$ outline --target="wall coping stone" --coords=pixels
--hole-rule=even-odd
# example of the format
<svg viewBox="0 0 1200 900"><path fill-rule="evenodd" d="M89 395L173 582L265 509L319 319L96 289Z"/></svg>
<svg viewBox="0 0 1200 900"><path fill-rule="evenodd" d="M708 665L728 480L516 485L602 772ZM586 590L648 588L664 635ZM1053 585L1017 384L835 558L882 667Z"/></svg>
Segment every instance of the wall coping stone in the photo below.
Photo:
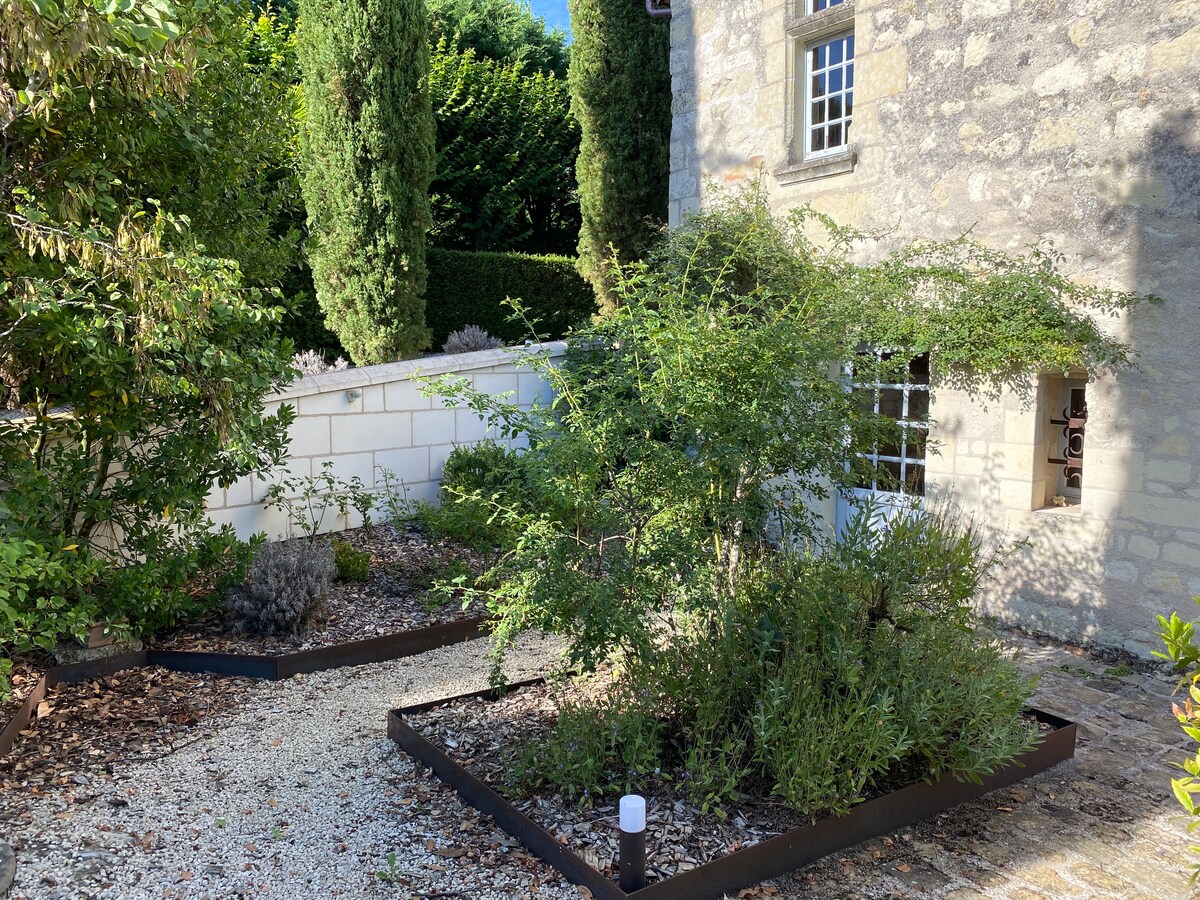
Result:
<svg viewBox="0 0 1200 900"><path fill-rule="evenodd" d="M516 362L520 357L531 352L544 351L551 359L563 355L567 345L563 340L543 343L493 349L459 354L445 355L353 368L300 378L265 399L269 402L284 401L303 397L336 392L395 382L419 376L438 375L456 372L463 372Z"/></svg>

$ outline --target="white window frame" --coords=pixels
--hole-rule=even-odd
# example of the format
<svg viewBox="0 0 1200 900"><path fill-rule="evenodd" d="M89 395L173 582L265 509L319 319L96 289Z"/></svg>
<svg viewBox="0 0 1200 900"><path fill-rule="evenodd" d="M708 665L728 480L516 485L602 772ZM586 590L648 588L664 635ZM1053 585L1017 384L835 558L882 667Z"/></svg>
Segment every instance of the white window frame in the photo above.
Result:
<svg viewBox="0 0 1200 900"><path fill-rule="evenodd" d="M910 400L913 393L918 392L930 396L929 380L922 384L909 381L898 383L888 383L873 381L853 381L847 370L847 386L849 390L872 391L874 401L873 410L876 415L880 414L881 397L884 390L900 391L902 396L901 416L895 420L900 429L899 442L900 455L880 454L878 444L868 453L859 454L860 458L870 461L876 471L872 476L870 485L856 490L874 495L889 495L909 497L921 497L925 495L928 472L927 464L928 450L920 459L907 453L910 441L909 437L913 432L924 433L924 445L928 448L930 401L926 402L927 416L924 420L910 418ZM895 487L881 488L876 472L882 462L898 463L900 467L899 484ZM920 492L906 490L909 465L925 469ZM884 355L884 351L877 350L873 352L878 360Z"/></svg>
<svg viewBox="0 0 1200 900"><path fill-rule="evenodd" d="M850 99L852 108L854 94L853 77L855 63L852 43L847 45L851 51L840 63L834 64L833 71L841 70L843 77L842 89L837 92L830 92L828 79L831 68L828 63L829 48L836 42L853 41L854 29L850 27L833 34L824 35L804 45L803 84L799 92L803 106L801 145L801 155L804 160L817 160L846 153L851 149L848 133L853 120L853 111L846 115L846 99ZM842 99L842 114L837 120L826 119L818 125L812 122L812 107L819 101L824 101L828 110L828 100L835 93ZM842 125L841 142L831 147L826 143L821 150L812 150L812 138L815 130L821 129L827 142L830 124ZM826 68L814 72L812 59L814 50L826 47ZM813 96L812 88L814 79L818 74L826 76L826 93L819 98Z"/></svg>

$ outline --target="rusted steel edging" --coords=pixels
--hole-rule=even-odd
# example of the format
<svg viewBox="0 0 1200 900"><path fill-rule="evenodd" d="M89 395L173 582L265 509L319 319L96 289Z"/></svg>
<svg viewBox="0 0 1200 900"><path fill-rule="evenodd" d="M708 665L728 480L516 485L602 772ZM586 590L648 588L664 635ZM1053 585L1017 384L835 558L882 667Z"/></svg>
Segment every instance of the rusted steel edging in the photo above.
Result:
<svg viewBox="0 0 1200 900"><path fill-rule="evenodd" d="M229 675L274 680L335 668L369 664L403 658L483 636L487 617L473 617L468 619L331 646L272 656L195 651L157 650L139 650L89 661L50 667L0 733L0 757L6 755L18 741L20 732L29 726L48 689L60 683L77 683L135 667L158 666L177 672Z"/></svg>
<svg viewBox="0 0 1200 900"><path fill-rule="evenodd" d="M487 785L466 770L404 721L404 717L453 701L484 696L489 692L475 692L432 703L425 703L388 712L388 736L407 753L428 766L476 809L495 818L496 824L574 884L586 886L600 900L634 897L644 900L715 900L770 878L781 876L830 854L930 818L939 813L1046 770L1074 756L1077 726L1067 720L1033 709L1029 714L1053 728L1035 748L977 784L947 776L933 783L918 783L856 806L846 816L828 817L628 894Z"/></svg>

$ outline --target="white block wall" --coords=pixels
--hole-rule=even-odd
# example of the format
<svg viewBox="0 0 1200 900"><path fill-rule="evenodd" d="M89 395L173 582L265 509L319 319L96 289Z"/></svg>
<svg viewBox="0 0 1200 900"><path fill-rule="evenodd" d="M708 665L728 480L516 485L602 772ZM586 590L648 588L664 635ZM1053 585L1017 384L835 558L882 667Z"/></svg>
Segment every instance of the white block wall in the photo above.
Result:
<svg viewBox="0 0 1200 900"><path fill-rule="evenodd" d="M286 402L295 409L287 471L293 477L320 476L324 462L332 462L334 476L347 481L356 476L377 493L385 489L381 469L389 470L403 483L409 499L435 501L445 460L455 447L499 436L470 410L447 408L440 397L423 398L417 376L459 375L470 380L476 389L495 395L513 393L511 399L528 409L536 399L550 400L550 387L538 374L517 364L517 354L537 350L554 360L561 359L566 345L556 341L536 348L499 349L350 369L299 379L265 404L269 415ZM242 538L264 531L270 540L296 536L286 514L262 503L273 480L245 478L226 489L214 488L208 499L209 515L217 525L231 524ZM355 512L341 517L331 508L322 523L322 531L336 531L361 525Z"/></svg>

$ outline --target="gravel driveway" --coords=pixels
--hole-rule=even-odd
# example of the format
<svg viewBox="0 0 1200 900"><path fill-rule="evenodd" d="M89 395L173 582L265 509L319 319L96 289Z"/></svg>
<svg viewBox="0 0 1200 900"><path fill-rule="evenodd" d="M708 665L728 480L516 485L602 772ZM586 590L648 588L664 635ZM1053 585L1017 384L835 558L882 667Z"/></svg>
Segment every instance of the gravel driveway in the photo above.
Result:
<svg viewBox="0 0 1200 900"><path fill-rule="evenodd" d="M117 766L112 775L78 776L72 804L51 791L39 798L0 798L3 836L17 851L17 876L12 897L27 900L58 898L299 898L350 897L577 898L581 895L430 778L416 776L413 765L384 735L387 709L487 686L486 642L474 641L391 663L330 671L252 687L244 710L222 720L192 744L155 761ZM512 680L537 675L554 656L548 644L527 640L509 659Z"/></svg>

